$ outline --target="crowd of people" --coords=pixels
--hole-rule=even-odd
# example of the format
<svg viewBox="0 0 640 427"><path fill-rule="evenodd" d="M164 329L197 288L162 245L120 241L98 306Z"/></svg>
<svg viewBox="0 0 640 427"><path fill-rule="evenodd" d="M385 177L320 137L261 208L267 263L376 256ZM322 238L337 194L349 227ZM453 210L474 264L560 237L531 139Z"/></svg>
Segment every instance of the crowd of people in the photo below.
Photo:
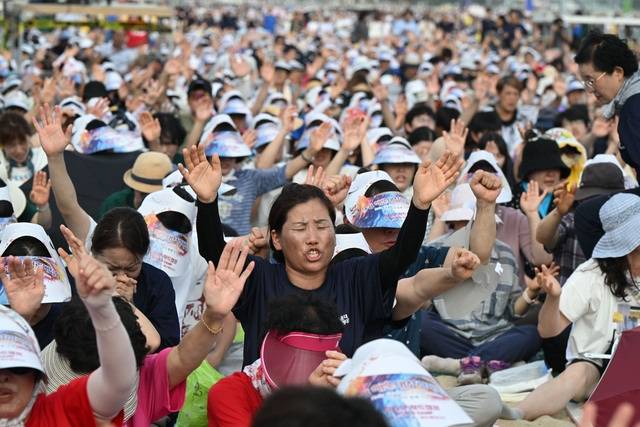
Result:
<svg viewBox="0 0 640 427"><path fill-rule="evenodd" d="M18 50L0 55L0 281L0 426L158 425L235 427L246 426L394 426L382 401L337 393L347 361L367 342L392 339L407 347L426 374L455 376L458 384L445 392L476 426L492 426L498 419L531 420L560 412L570 401L585 402L600 380L622 332L637 325L628 312L640 304L640 192L636 175L640 167L640 76L634 41L556 20L548 25L536 23L516 9L502 15L483 8L451 13L303 11L274 8L224 8L212 10L177 8L178 27L171 33L70 27L48 32L26 27ZM542 359L554 375L517 405L506 405L490 383L495 372ZM627 425L634 415L624 406L611 426ZM587 404L582 426L595 424L597 408Z"/></svg>

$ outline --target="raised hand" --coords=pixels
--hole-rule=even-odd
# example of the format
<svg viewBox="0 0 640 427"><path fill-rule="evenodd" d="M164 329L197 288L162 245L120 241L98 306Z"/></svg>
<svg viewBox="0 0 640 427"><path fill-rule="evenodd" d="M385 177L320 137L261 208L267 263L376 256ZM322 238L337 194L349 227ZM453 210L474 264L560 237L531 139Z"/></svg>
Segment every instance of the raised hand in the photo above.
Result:
<svg viewBox="0 0 640 427"><path fill-rule="evenodd" d="M260 76L264 83L271 85L273 82L275 74L275 67L272 65L274 64L266 63L264 64L263 64L260 70Z"/></svg>
<svg viewBox="0 0 640 427"><path fill-rule="evenodd" d="M88 252L82 241L78 238L75 235L71 230L64 225L60 225L60 230L70 249L72 254L67 253L63 248L58 248L58 253L66 264L69 271L74 278L78 276L80 268L79 265L79 260L81 256L88 255Z"/></svg>
<svg viewBox="0 0 640 427"><path fill-rule="evenodd" d="M267 236L267 232L266 228L253 227L247 239L247 245L251 254L265 258L267 254L269 248L269 244Z"/></svg>
<svg viewBox="0 0 640 427"><path fill-rule="evenodd" d="M378 80L373 84L372 89L374 96L378 101L378 102L382 103L388 100L388 91L386 87L379 81L381 80Z"/></svg>
<svg viewBox="0 0 640 427"><path fill-rule="evenodd" d="M445 191L432 202L432 206L434 213L436 219L439 219L445 212L449 210L450 206L451 193L449 191Z"/></svg>
<svg viewBox="0 0 640 427"><path fill-rule="evenodd" d="M0 278L8 299L11 308L28 320L32 319L40 307L45 293L44 280L44 274L42 266L35 268L31 259L27 259L22 261L16 257L10 256L2 259L2 265L0 271Z"/></svg>
<svg viewBox="0 0 640 427"><path fill-rule="evenodd" d="M471 278L475 270L481 263L479 257L466 249L458 248L456 251L454 259L451 266L451 275L454 280L461 281L467 280Z"/></svg>
<svg viewBox="0 0 640 427"><path fill-rule="evenodd" d="M536 268L536 278L537 292L541 291L545 293L550 297L558 298L561 294L561 286L556 277L558 276L560 268L554 262L548 267L542 265L540 269ZM534 287L536 286L532 285L530 286Z"/></svg>
<svg viewBox="0 0 640 427"><path fill-rule="evenodd" d="M455 181L463 164L463 160L453 154L448 149L434 165L428 161L419 166L414 178L414 193L412 201L417 208L421 209L428 209L432 202Z"/></svg>
<svg viewBox="0 0 640 427"><path fill-rule="evenodd" d="M95 104L87 108L87 113L95 116L96 118L101 119L106 115L109 110L109 106L110 102L108 98L100 98Z"/></svg>
<svg viewBox="0 0 640 427"><path fill-rule="evenodd" d="M339 367L347 358L344 354L337 351L326 351L325 355L327 358L313 371L309 377L309 384L318 387L328 387L335 388L339 386L341 379L334 377L334 374Z"/></svg>
<svg viewBox="0 0 640 427"><path fill-rule="evenodd" d="M633 424L634 413L634 409L633 405L627 402L621 402L618 406L608 424L607 427L638 427L640 424ZM577 426L580 427L593 427L597 425L597 405L592 402L587 402L583 408L582 415Z"/></svg>
<svg viewBox="0 0 640 427"><path fill-rule="evenodd" d="M203 145L197 147L193 146L188 149L183 149L183 154L186 165L186 169L183 164L179 164L178 167L185 180L195 192L199 200L204 203L211 203L216 200L218 190L222 181L222 172L219 158L217 154L213 155L210 162L206 158Z"/></svg>
<svg viewBox="0 0 640 427"><path fill-rule="evenodd" d="M524 213L528 215L536 214L537 216L539 205L547 195L548 191L546 190L540 194L540 190L539 185L536 180L529 181L527 191L522 193L520 200L520 206Z"/></svg>
<svg viewBox="0 0 640 427"><path fill-rule="evenodd" d="M151 143L159 142L160 137L162 129L159 121L156 117L155 119L150 112L145 111L141 114L139 118L139 122L142 134L147 141Z"/></svg>
<svg viewBox="0 0 640 427"><path fill-rule="evenodd" d="M61 120L62 114L60 106L56 106L53 112L48 103L39 108L40 122L33 116L32 121L40 140L40 143L46 154L50 157L58 155L62 153L67 145L70 143L71 137L72 126L68 126L66 133L62 130Z"/></svg>
<svg viewBox="0 0 640 427"><path fill-rule="evenodd" d="M295 130L294 125L295 127L295 122L298 117L298 112L296 106L288 106L283 110L282 115L283 130L287 133L289 133Z"/></svg>
<svg viewBox="0 0 640 427"><path fill-rule="evenodd" d="M364 116L355 116L348 118L344 126L344 132L343 143L341 147L346 152L350 153L357 149L366 137L367 124Z"/></svg>
<svg viewBox="0 0 640 427"><path fill-rule="evenodd" d="M321 150L328 139L332 136L333 132L333 126L329 122L324 122L319 126L312 131L311 132L309 147L313 155L317 154Z"/></svg>
<svg viewBox="0 0 640 427"><path fill-rule="evenodd" d="M575 199L576 191L576 187L571 185L567 189L567 184L561 182L554 190L554 204L560 215L563 216L567 214L571 209L574 203Z"/></svg>
<svg viewBox="0 0 640 427"><path fill-rule="evenodd" d="M502 186L500 178L496 175L486 171L478 170L474 174L470 183L471 189L479 204L485 203L486 204L495 204L497 198L500 193Z"/></svg>
<svg viewBox="0 0 640 427"><path fill-rule="evenodd" d="M236 77L241 78L249 74L251 70L251 66L240 55L234 54L230 56L230 65L232 70L236 76Z"/></svg>
<svg viewBox="0 0 640 427"><path fill-rule="evenodd" d="M213 102L209 96L205 96L198 99L194 102L194 112L193 110L195 120L202 123L206 122L212 117L213 113Z"/></svg>
<svg viewBox="0 0 640 427"><path fill-rule="evenodd" d="M340 206L346 198L349 189L353 179L348 175L336 175L323 179L322 186L323 192L332 203L334 207Z"/></svg>
<svg viewBox="0 0 640 427"><path fill-rule="evenodd" d="M451 151L455 155L462 156L464 152L464 148L468 133L468 129L464 123L460 120L455 119L451 121L450 128L449 132L444 131L443 135L447 149Z"/></svg>
<svg viewBox="0 0 640 427"><path fill-rule="evenodd" d="M245 145L246 145L251 149L253 149L257 139L257 135L256 131L252 129L248 129L248 130L243 133L245 134L242 134L242 138Z"/></svg>
<svg viewBox="0 0 640 427"><path fill-rule="evenodd" d="M51 182L48 178L47 173L41 170L36 172L33 181L32 189L30 193L30 201L35 205L40 208L41 208L48 204L50 195L51 187Z"/></svg>
<svg viewBox="0 0 640 427"><path fill-rule="evenodd" d="M251 261L245 268L245 264L249 250L247 246L240 248L240 245L228 243L225 247L221 255L217 268L209 261L209 265L203 293L209 316L217 320L222 320L233 308L237 302L244 288L245 283L251 274L255 266L255 262Z"/></svg>
<svg viewBox="0 0 640 427"><path fill-rule="evenodd" d="M322 184L325 180L325 175L323 167L319 166L316 170L311 164L307 170L307 175L306 175L304 184L309 185L315 186L321 188Z"/></svg>

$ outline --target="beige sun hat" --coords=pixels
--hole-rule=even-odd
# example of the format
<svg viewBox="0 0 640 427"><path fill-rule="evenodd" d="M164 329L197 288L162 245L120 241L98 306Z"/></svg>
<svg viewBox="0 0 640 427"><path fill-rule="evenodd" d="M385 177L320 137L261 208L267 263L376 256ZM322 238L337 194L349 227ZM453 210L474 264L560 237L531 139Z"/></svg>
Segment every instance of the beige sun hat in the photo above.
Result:
<svg viewBox="0 0 640 427"><path fill-rule="evenodd" d="M132 168L126 171L123 177L124 182L128 187L146 194L161 190L163 187L163 180L173 169L173 165L170 159L166 154L157 152L144 152L137 157Z"/></svg>

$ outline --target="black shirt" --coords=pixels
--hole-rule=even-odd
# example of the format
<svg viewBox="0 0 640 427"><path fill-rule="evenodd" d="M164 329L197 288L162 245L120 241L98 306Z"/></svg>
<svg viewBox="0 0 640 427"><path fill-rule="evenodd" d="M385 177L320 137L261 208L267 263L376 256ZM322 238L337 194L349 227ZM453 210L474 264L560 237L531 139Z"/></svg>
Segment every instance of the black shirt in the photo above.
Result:
<svg viewBox="0 0 640 427"><path fill-rule="evenodd" d="M390 317L391 304L387 303L395 294L398 280L402 274L416 258L426 230L428 210L420 210L412 204L402 227L395 246L378 254L347 260L328 266L325 281L319 288L312 290L301 289L290 282L283 264L272 264L260 258L250 257L257 264L232 312L241 323L245 332L243 366L248 365L260 357L260 340L269 302L277 298L295 293L310 294L335 303L345 328L339 348L350 357L357 348L365 342L382 336L383 319ZM225 245L216 202L208 204L198 202L197 227L200 254L207 260L217 264ZM372 326L377 330L372 333Z"/></svg>

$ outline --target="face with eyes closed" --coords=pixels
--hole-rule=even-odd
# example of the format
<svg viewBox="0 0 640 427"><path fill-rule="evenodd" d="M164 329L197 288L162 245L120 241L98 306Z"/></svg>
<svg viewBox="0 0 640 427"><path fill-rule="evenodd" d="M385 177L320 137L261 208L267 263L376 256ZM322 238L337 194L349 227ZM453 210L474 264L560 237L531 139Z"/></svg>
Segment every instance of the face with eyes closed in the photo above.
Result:
<svg viewBox="0 0 640 427"><path fill-rule="evenodd" d="M303 203L299 204L290 210L280 233L272 231L271 236L275 249L283 252L288 269L305 274L321 272L325 270L332 258L335 246L335 230L327 209L318 199L313 199Z"/></svg>

